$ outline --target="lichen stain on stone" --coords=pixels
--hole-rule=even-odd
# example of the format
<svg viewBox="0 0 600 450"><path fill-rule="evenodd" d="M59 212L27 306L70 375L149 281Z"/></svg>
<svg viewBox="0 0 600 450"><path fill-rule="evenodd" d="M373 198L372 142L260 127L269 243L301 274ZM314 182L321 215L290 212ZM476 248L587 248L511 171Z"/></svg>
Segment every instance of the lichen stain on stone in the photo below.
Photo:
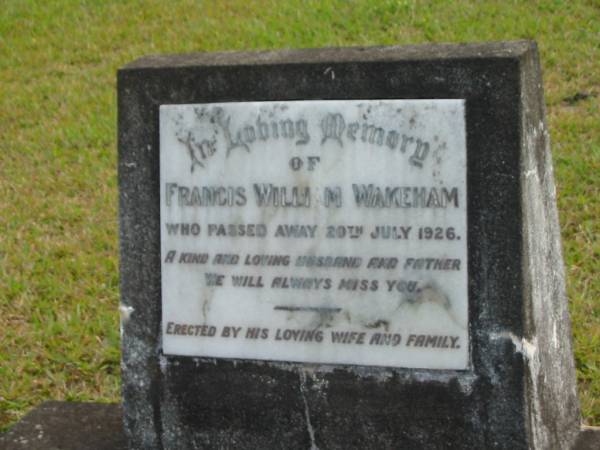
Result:
<svg viewBox="0 0 600 450"><path fill-rule="evenodd" d="M159 354L158 358L159 366L160 370L163 375L166 375L167 372L167 368L169 363L167 357L160 353Z"/></svg>
<svg viewBox="0 0 600 450"><path fill-rule="evenodd" d="M406 297L404 303L418 306L428 302L431 303L437 304L447 309L451 308L451 304L449 298L438 288L432 284L425 284L423 287L417 288L415 294Z"/></svg>
<svg viewBox="0 0 600 450"><path fill-rule="evenodd" d="M455 324L464 330L467 326L460 322L454 313L450 299L440 288L432 284L425 284L421 287L417 288L414 294L409 294L401 301L399 306L403 307L406 305L416 308L427 303L435 304L441 306Z"/></svg>
<svg viewBox="0 0 600 450"><path fill-rule="evenodd" d="M349 310L345 310L343 313L343 315L347 322L350 324L352 323L352 317Z"/></svg>
<svg viewBox="0 0 600 450"><path fill-rule="evenodd" d="M330 377L341 371L354 375L358 379L366 379L380 383L385 383L392 380L402 383L440 383L446 385L455 382L462 394L467 395L471 394L479 377L471 371L463 371L459 373L450 371L434 371L423 369L405 369L365 366L326 364L314 364L258 360L251 363L254 364L288 372L298 373L302 372L311 379L311 390L321 396L325 396L330 383Z"/></svg>
<svg viewBox="0 0 600 450"><path fill-rule="evenodd" d="M534 361L537 351L537 344L535 339L531 342L524 338L520 338L511 332L507 331L502 332L496 332L490 333L490 338L493 340L510 340L514 346L516 353L521 353L527 361Z"/></svg>
<svg viewBox="0 0 600 450"><path fill-rule="evenodd" d="M205 324L207 321L207 317L209 310L210 312L212 296L210 297L205 297L202 301L202 314Z"/></svg>
<svg viewBox="0 0 600 450"><path fill-rule="evenodd" d="M318 314L318 324L316 328L330 328L334 326L334 322L336 321L336 313L328 311L319 311Z"/></svg>
<svg viewBox="0 0 600 450"><path fill-rule="evenodd" d="M205 324L208 323L208 315L211 309L212 302L216 294L215 290L218 289L214 286L204 288L203 294L200 298L202 316Z"/></svg>
<svg viewBox="0 0 600 450"><path fill-rule="evenodd" d="M373 321L365 324L363 325L367 328L374 329L376 328L383 327L386 332L388 332L390 324L390 322L386 320L380 319Z"/></svg>
<svg viewBox="0 0 600 450"><path fill-rule="evenodd" d="M328 67L324 70L323 75L327 76L329 74L331 78L332 81L335 80L335 73L332 67Z"/></svg>
<svg viewBox="0 0 600 450"><path fill-rule="evenodd" d="M133 307L121 304L119 307L120 316L122 324L126 324L129 320L131 315L134 311Z"/></svg>
<svg viewBox="0 0 600 450"><path fill-rule="evenodd" d="M121 303L119 307L120 319L120 336L123 337L124 327L129 321L129 320L131 316L134 311L133 307L122 304Z"/></svg>
<svg viewBox="0 0 600 450"><path fill-rule="evenodd" d="M296 322L300 326L304 326L310 329L315 330L322 328L332 328L341 320L336 317L339 313L337 311L323 310L316 310L311 312L301 311L303 312L288 311L285 318L287 322ZM342 316L346 318L346 314Z"/></svg>

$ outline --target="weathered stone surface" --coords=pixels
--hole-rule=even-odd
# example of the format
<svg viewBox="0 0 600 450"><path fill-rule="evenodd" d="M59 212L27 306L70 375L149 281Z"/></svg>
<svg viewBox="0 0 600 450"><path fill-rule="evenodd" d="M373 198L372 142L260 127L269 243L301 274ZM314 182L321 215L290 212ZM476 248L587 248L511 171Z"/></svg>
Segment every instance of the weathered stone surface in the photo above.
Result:
<svg viewBox="0 0 600 450"><path fill-rule="evenodd" d="M494 44L309 50L255 53L200 54L143 58L119 70L119 156L122 320L123 336L123 389L125 430L132 448L327 448L572 448L577 437L579 417L557 219L537 52L532 42ZM159 105L259 101L314 100L319 99L464 99L466 103L468 265L470 370L431 370L214 359L162 355L161 322L159 139Z"/></svg>
<svg viewBox="0 0 600 450"><path fill-rule="evenodd" d="M50 401L43 404L34 409L8 431L0 436L0 450L125 450L127 447L122 425L122 410L119 404L108 404Z"/></svg>
<svg viewBox="0 0 600 450"><path fill-rule="evenodd" d="M120 404L78 403L53 401L44 403L33 410L8 431L0 435L0 450L125 450L127 447L121 419L122 411ZM573 450L597 450L600 446L600 427L582 427L579 433ZM262 448L279 448L276 440ZM359 448L372 448L372 442L367 441ZM196 446L196 448L219 448L215 445ZM415 443L415 448L421 448L420 444ZM228 441L227 447L233 445Z"/></svg>
<svg viewBox="0 0 600 450"><path fill-rule="evenodd" d="M573 432L579 421L579 415L574 362L572 351L570 322L568 313L564 272L552 161L545 115L541 70L537 53L528 52L521 61L520 76L522 89L520 179L521 192L523 272L523 329L522 344L527 363L526 368L530 444L535 448L568 448L573 438Z"/></svg>
<svg viewBox="0 0 600 450"><path fill-rule="evenodd" d="M574 448L574 450L597 450L600 446L600 427L588 427L584 426L581 430L576 441Z"/></svg>

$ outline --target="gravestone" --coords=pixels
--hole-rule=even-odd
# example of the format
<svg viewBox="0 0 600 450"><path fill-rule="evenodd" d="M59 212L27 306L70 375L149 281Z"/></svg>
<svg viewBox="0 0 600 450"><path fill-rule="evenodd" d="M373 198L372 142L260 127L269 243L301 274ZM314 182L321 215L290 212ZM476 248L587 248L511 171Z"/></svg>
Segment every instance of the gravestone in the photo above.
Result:
<svg viewBox="0 0 600 450"><path fill-rule="evenodd" d="M131 448L284 448L288 449L411 448L571 448L580 427L553 179L537 50L531 41L487 44L305 50L252 53L217 53L145 57L124 67L118 73L123 410L126 432Z"/></svg>

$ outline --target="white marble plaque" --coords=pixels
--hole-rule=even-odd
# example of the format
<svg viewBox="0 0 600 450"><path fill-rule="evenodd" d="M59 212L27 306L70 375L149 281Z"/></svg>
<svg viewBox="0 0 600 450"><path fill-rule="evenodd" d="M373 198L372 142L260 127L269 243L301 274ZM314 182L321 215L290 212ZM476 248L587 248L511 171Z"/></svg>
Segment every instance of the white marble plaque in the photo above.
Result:
<svg viewBox="0 0 600 450"><path fill-rule="evenodd" d="M465 369L469 367L465 115L464 100L349 100L345 101L301 101L163 105L160 109L160 172L163 350L165 354L317 363L437 369Z"/></svg>

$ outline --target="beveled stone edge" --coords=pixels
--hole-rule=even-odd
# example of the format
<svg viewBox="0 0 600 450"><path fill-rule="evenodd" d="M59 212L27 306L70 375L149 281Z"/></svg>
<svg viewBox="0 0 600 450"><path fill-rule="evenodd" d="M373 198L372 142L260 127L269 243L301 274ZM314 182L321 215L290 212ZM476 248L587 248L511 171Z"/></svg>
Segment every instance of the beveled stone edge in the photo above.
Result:
<svg viewBox="0 0 600 450"><path fill-rule="evenodd" d="M487 58L518 57L537 47L536 42L529 40L471 43L457 43L354 47L334 47L295 49L281 49L253 51L197 52L193 53L143 56L123 66L120 71L140 69L159 69L201 66L235 66L281 64L327 63L403 61L437 59Z"/></svg>

